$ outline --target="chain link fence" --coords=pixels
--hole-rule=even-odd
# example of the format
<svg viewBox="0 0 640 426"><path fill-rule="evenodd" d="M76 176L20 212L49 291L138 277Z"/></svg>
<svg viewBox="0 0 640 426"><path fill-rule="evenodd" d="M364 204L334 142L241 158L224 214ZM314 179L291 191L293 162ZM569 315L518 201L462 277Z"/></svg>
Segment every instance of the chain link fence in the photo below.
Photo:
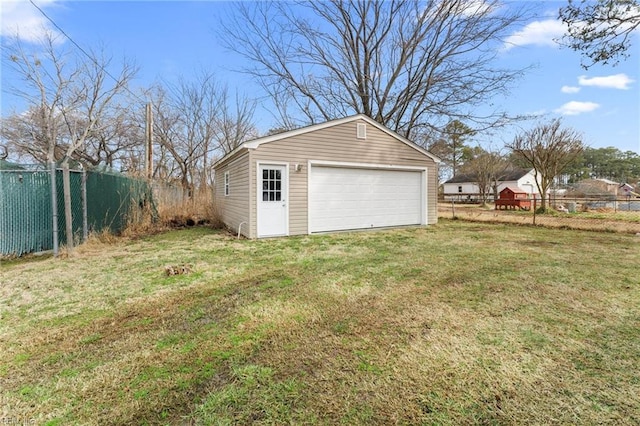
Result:
<svg viewBox="0 0 640 426"><path fill-rule="evenodd" d="M82 182L82 171L70 170L70 190L71 200L72 222L72 229L74 244L78 244L82 241L83 233L83 219ZM57 213L57 227L59 244L63 244L67 241L65 211L64 203L63 172L61 169L57 169L55 181L56 183Z"/></svg>
<svg viewBox="0 0 640 426"><path fill-rule="evenodd" d="M11 168L7 170L0 170L0 254L5 255L11 254L20 255L26 253L47 250L53 248L53 235L51 189L51 177L49 172L45 170L28 170Z"/></svg>
<svg viewBox="0 0 640 426"><path fill-rule="evenodd" d="M117 174L102 172L88 172L86 185L87 197L87 220L89 232L100 232L107 229L112 233L118 233L125 229L129 223L137 223L144 219L145 214L151 213L153 220L157 219L157 211L152 192L151 187L147 181L142 179L135 179Z"/></svg>
<svg viewBox="0 0 640 426"><path fill-rule="evenodd" d="M481 222L524 224L556 228L577 229L611 232L634 233L640 233L640 199L625 198L621 199L572 199L554 199L550 204L553 210L544 214L536 214L535 208L528 210L495 210L492 203L484 207L477 205L440 202L438 206L438 214L440 218L449 219L458 219ZM536 202L539 207L540 200Z"/></svg>
<svg viewBox="0 0 640 426"><path fill-rule="evenodd" d="M51 172L40 166L11 164L3 161L0 165L0 256L20 256L24 254L55 249L53 218ZM73 240L77 243L84 239L87 233L108 230L113 233L122 232L130 222L142 220L143 215L150 212L154 219L157 215L150 186L146 181L108 172L90 171L85 173L73 169L70 173L70 186ZM55 177L57 208L57 225L58 245L67 242L62 170L57 168Z"/></svg>

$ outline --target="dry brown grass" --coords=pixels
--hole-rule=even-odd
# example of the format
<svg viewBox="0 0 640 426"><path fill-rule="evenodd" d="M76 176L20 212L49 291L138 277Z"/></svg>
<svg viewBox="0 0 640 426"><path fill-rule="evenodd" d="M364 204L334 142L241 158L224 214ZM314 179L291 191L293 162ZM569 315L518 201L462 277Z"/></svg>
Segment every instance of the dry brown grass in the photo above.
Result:
<svg viewBox="0 0 640 426"><path fill-rule="evenodd" d="M186 225L187 221L191 220L196 224L204 222L213 226L219 227L220 221L220 215L214 204L213 191L208 188L197 192L191 197L186 197L176 200L158 200L158 215L162 223L170 224L176 222L181 225Z"/></svg>
<svg viewBox="0 0 640 426"><path fill-rule="evenodd" d="M130 216L127 226L120 235L126 238L138 238L163 232L173 228L183 228L197 226L205 226L215 229L221 229L225 226L221 219L221 215L214 203L213 193L209 188L195 193L193 197L164 196L161 190L155 190L155 211L150 205L145 209L141 210L136 208ZM99 238L105 239L104 235Z"/></svg>
<svg viewBox="0 0 640 426"><path fill-rule="evenodd" d="M570 229L628 233L640 233L640 212L616 211L601 209L568 214L563 213L537 214L535 220L535 225L553 228L565 228ZM494 210L491 205L485 208L475 205L457 205L453 207L449 204L440 204L438 208L438 214L440 218L449 219L453 218L467 220L481 222L506 223L524 225L534 225L533 212Z"/></svg>
<svg viewBox="0 0 640 426"><path fill-rule="evenodd" d="M41 259L5 264L0 268L2 315L0 322L0 384L3 391L0 418L34 418L38 424L539 424L637 424L640 420L640 307L640 285L632 265L640 263L640 238L630 235L445 221L435 227L254 241L237 240L206 228L187 229L109 245L98 241L70 260ZM163 266L186 263L194 266L191 274L166 277Z"/></svg>

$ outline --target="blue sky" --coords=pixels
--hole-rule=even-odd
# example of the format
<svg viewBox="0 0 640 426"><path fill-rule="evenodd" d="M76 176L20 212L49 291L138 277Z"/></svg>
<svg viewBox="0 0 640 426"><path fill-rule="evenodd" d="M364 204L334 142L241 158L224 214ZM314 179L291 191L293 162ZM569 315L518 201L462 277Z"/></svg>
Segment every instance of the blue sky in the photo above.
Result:
<svg viewBox="0 0 640 426"><path fill-rule="evenodd" d="M527 3L536 10L536 16L518 33L512 35L500 53L499 65L518 68L534 65L508 96L497 97L493 102L512 114L539 114L542 120L562 116L564 124L581 132L587 145L595 148L611 146L640 153L640 36L634 35L631 57L617 66L595 66L587 71L580 67L580 55L554 43L553 39L561 36L563 27L556 17L558 8L565 2L546 1ZM158 79L171 83L181 76L187 78L196 71L205 69L214 71L219 81L227 83L230 89L237 90L251 97L263 97L262 90L248 76L235 71L243 66L242 58L220 46L215 29L234 3L211 1L80 1L40 0L36 3L77 43L86 49L102 45L117 59L124 56L135 61L141 68L133 86L146 87ZM32 41L43 28L56 29L26 0L0 0L1 34L3 42L17 30L24 42ZM2 66L2 116L25 107L21 102L4 90L13 77L9 68ZM476 141L484 146L499 149L522 128L530 128L536 121L489 136L479 136ZM263 98L256 111L256 122L261 132L265 132L276 123L267 100Z"/></svg>

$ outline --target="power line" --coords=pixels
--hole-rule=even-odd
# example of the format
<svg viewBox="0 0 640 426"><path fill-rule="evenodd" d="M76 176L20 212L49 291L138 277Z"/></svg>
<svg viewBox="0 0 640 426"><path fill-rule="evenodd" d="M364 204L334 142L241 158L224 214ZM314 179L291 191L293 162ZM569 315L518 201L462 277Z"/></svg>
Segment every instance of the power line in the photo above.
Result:
<svg viewBox="0 0 640 426"><path fill-rule="evenodd" d="M85 50L66 33L60 26L41 9L33 0L28 1L63 35L79 50L91 61L97 66L109 77L117 83L118 83L118 79L116 78L101 64L91 55ZM126 91L140 101L146 103L147 101L141 98L136 94L130 90L127 86L123 86Z"/></svg>
<svg viewBox="0 0 640 426"><path fill-rule="evenodd" d="M153 127L150 103L143 99L133 92L125 85L121 86L135 98L146 104L145 143L147 166L147 175L150 179L152 176L152 155ZM118 85L121 83L101 64L91 55L86 51L76 42L51 18L37 5L35 4L33 0L28 1L62 34L83 54Z"/></svg>

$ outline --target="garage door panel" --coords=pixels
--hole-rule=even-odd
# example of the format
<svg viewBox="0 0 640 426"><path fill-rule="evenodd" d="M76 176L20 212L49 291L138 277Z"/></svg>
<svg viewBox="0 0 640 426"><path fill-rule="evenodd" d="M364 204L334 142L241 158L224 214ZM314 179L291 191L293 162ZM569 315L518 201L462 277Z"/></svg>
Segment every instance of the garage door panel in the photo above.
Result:
<svg viewBox="0 0 640 426"><path fill-rule="evenodd" d="M422 223L422 207L423 174L419 171L349 168L312 166L309 185L309 202L310 232L316 232L418 224Z"/></svg>

